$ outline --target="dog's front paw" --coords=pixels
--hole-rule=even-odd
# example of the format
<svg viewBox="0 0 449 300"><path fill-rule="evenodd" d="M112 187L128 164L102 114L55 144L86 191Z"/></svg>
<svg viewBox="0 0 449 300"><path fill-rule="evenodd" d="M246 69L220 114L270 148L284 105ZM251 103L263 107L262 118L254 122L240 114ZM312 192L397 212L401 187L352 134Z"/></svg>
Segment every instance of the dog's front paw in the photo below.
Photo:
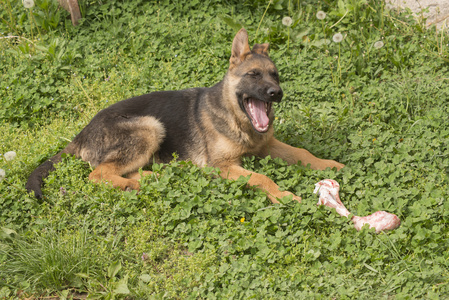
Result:
<svg viewBox="0 0 449 300"><path fill-rule="evenodd" d="M337 170L339 170L345 167L345 165L341 163L334 161L333 161L335 164L335 168L336 166Z"/></svg>
<svg viewBox="0 0 449 300"><path fill-rule="evenodd" d="M293 200L295 200L300 203L301 203L302 198L301 197L296 195L292 193L287 191L283 191L282 193L281 191L282 195L280 198L286 197L291 195Z"/></svg>
<svg viewBox="0 0 449 300"><path fill-rule="evenodd" d="M330 168L332 169L335 168L338 170L339 170L345 167L345 165L336 161L332 160L324 160L323 165L324 166L323 169Z"/></svg>
<svg viewBox="0 0 449 300"><path fill-rule="evenodd" d="M293 200L295 200L300 203L301 203L302 199L301 197L294 195L293 196Z"/></svg>

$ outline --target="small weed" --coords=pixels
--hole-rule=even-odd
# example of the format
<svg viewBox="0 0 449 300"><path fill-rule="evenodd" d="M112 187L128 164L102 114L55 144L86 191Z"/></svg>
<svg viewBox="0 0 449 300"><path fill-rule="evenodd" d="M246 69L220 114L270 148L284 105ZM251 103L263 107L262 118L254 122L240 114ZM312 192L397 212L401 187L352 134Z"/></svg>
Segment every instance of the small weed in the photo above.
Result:
<svg viewBox="0 0 449 300"><path fill-rule="evenodd" d="M102 272L106 251L106 245L101 246L94 241L92 236L85 230L67 233L62 235L52 231L31 237L23 237L4 228L2 234L8 233L7 237L2 239L0 253L1 260L0 267L1 273L11 275L6 282L8 286L29 291L43 290L48 292L52 292L71 288L83 291L86 287L85 278L99 276Z"/></svg>

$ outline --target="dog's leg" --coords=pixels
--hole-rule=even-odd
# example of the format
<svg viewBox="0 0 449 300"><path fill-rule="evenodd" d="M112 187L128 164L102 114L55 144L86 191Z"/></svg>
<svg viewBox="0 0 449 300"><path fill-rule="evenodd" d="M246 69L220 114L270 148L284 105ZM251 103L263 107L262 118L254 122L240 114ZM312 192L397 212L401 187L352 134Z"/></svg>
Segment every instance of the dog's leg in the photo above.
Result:
<svg viewBox="0 0 449 300"><path fill-rule="evenodd" d="M137 172L131 173L127 175L127 178L130 179L140 180L141 178L146 176L149 175L153 174L153 172L151 171L142 171L142 177L139 172Z"/></svg>
<svg viewBox="0 0 449 300"><path fill-rule="evenodd" d="M321 159L316 157L306 150L305 149L297 148L281 142L274 138L268 143L268 147L265 148L258 154L262 157L269 155L274 158L278 157L286 161L290 164L295 164L300 161L302 165L306 166L310 163L311 168L318 170L323 170L327 168L337 168L338 171L345 166L340 163L333 160Z"/></svg>
<svg viewBox="0 0 449 300"><path fill-rule="evenodd" d="M108 126L99 123L99 133L93 129L89 129L94 133L79 138L81 146L79 152L82 159L90 162L96 166L95 170L89 175L89 179L95 182L100 182L104 181L109 183L114 187L118 187L123 190L132 189L139 189L138 179L140 179L140 174L136 171L150 162L153 156L158 150L165 135L165 130L162 124L153 117L147 116L141 117L116 117L116 121ZM126 174L131 174L128 178L122 177ZM96 139L90 136L98 137Z"/></svg>
<svg viewBox="0 0 449 300"><path fill-rule="evenodd" d="M249 185L259 188L266 192L270 200L274 203L279 203L278 199L282 198L286 196L292 195L294 200L301 201L301 198L288 191L281 191L278 185L265 175L249 171L237 165L232 165L230 166L220 167L221 172L220 176L227 179L232 179L236 180L241 176L251 176L248 182Z"/></svg>
<svg viewBox="0 0 449 300"><path fill-rule="evenodd" d="M122 177L123 171L121 167L117 164L111 163L104 163L97 166L94 171L90 173L89 178L92 181L97 182L95 183L106 182L112 184L113 187L117 187L123 190L127 190L131 189L138 190L140 186L137 180L132 178L126 178Z"/></svg>

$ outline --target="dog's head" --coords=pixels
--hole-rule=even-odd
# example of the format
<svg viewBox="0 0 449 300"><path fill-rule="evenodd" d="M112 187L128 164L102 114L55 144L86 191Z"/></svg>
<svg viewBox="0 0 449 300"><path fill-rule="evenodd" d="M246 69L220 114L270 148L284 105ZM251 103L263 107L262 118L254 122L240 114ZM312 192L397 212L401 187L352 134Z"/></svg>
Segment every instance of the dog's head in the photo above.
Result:
<svg viewBox="0 0 449 300"><path fill-rule="evenodd" d="M251 50L248 43L248 35L246 30L242 28L236 35L233 41L228 75L231 79L239 107L251 123L255 131L259 133L266 133L273 121L274 115L271 108L273 102L280 102L283 96L283 92L279 84L279 78L277 68L268 56L268 52L269 44L255 44Z"/></svg>

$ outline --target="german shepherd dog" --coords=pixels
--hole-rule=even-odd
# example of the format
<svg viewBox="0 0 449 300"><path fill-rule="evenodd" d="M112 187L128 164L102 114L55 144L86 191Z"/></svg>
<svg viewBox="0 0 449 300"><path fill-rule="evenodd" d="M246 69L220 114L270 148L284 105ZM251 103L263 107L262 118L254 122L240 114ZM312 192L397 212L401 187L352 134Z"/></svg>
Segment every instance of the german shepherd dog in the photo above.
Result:
<svg viewBox="0 0 449 300"><path fill-rule="evenodd" d="M236 35L233 41L229 68L223 80L209 88L195 88L178 91L169 91L155 92L121 101L99 112L83 130L62 151L39 166L30 176L26 185L26 190L34 192L35 197L42 198L41 188L43 180L60 160L63 153L74 155L91 164L95 169L89 174L89 179L95 182L107 182L123 190L134 189L138 190L140 176L139 169L153 162L170 162L173 158L173 153L177 153L180 160L189 160L201 167L206 165L219 168L221 177L235 180L241 176L250 176L249 185L262 189L273 203L278 203L278 199L291 194L295 200L301 201L300 197L287 191L281 191L278 185L264 175L249 171L241 167L241 156L248 155L279 157L291 164L301 163L315 169L337 168L342 169L344 165L333 160L319 159L306 150L290 146L275 139L273 127L274 114L272 108L273 103L279 103L283 96L276 67L268 55L269 44L256 44L250 50L247 31L242 28ZM142 171L143 176L152 172Z"/></svg>

